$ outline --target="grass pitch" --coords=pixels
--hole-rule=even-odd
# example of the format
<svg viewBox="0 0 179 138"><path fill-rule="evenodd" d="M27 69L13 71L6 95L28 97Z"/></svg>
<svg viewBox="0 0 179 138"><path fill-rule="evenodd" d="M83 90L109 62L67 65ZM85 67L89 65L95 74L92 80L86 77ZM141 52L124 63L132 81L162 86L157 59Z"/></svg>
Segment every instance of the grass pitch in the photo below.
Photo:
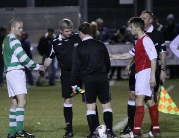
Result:
<svg viewBox="0 0 179 138"><path fill-rule="evenodd" d="M64 127L65 127L65 123L63 115L63 100L61 97L61 89L60 82L56 82L56 86L51 86L45 85L41 87L28 88L28 101L25 112L25 121L24 126L27 131L36 135L36 138L62 138L65 132ZM111 103L113 111L113 126L115 126L120 122L124 120L127 116L127 111L128 89L128 80L124 80L120 81L116 81L111 88L112 99ZM89 129L87 124L86 115L86 105L80 101L82 101L81 95L79 95L74 98L73 110L74 118L73 120L74 138L85 138L89 133ZM162 136L164 138L179 138L179 116L161 113L159 114ZM6 138L8 130L8 116L10 103L10 99L8 97L6 87L0 87L0 138ZM174 88L169 91L169 94L172 98L175 103L179 106L179 79L172 80L167 80L164 86L166 89L174 85ZM144 133L149 131L150 125L150 120L147 108L145 111L145 116L142 127L142 132ZM99 112L100 124L104 124L102 114L102 109L99 101L97 101ZM120 137L119 133L123 128L123 127L118 130L114 132Z"/></svg>

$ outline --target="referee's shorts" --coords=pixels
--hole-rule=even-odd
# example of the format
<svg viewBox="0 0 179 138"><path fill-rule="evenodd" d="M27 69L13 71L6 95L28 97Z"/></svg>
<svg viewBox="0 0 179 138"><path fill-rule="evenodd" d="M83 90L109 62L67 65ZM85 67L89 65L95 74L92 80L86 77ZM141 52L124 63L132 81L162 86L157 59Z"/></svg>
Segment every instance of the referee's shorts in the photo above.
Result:
<svg viewBox="0 0 179 138"><path fill-rule="evenodd" d="M71 71L61 70L61 77L60 75L62 90L62 97L66 99L68 98L72 98L71 93L72 95L71 81Z"/></svg>
<svg viewBox="0 0 179 138"><path fill-rule="evenodd" d="M82 79L83 85L84 83L85 92L83 96L84 103L85 101L87 104L91 104L96 102L96 98L98 97L99 101L103 104L105 104L109 102L110 102L110 96L109 83L108 79L107 74L102 74L98 75L91 75L83 76Z"/></svg>

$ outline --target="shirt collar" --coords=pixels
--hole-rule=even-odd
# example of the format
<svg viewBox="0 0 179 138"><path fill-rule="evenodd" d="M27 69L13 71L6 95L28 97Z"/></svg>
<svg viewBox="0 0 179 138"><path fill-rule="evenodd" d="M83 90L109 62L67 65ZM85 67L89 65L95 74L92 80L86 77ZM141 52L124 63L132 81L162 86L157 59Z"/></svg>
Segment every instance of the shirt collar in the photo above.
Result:
<svg viewBox="0 0 179 138"><path fill-rule="evenodd" d="M152 24L149 29L145 32L150 33L152 32L154 28Z"/></svg>
<svg viewBox="0 0 179 138"><path fill-rule="evenodd" d="M81 40L83 41L90 39L94 39L90 36L88 36L84 38Z"/></svg>

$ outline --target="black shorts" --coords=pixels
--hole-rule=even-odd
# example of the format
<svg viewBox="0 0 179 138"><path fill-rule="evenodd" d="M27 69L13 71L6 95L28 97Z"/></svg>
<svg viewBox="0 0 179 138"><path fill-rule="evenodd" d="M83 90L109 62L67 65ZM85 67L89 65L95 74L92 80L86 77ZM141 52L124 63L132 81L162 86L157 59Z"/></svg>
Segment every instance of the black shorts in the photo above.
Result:
<svg viewBox="0 0 179 138"><path fill-rule="evenodd" d="M102 104L108 103L110 100L110 95L109 84L107 74L102 74L100 75L91 75L83 76L82 79L83 85L84 83L85 93L83 95L83 101L84 101L88 104L95 103L96 101L97 96L99 100Z"/></svg>
<svg viewBox="0 0 179 138"><path fill-rule="evenodd" d="M129 78L129 90L131 91L135 91L135 63L133 63L130 69L131 73L130 71Z"/></svg>
<svg viewBox="0 0 179 138"><path fill-rule="evenodd" d="M61 70L61 77L60 75L62 90L62 97L66 99L69 98L71 98L72 91L71 82L71 77L70 79L71 75L71 71Z"/></svg>

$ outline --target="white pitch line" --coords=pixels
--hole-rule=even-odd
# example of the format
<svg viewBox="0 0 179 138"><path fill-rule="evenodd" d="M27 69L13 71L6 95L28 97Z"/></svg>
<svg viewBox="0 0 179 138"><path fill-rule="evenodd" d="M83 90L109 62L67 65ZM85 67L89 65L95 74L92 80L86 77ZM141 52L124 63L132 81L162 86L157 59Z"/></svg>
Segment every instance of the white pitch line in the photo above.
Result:
<svg viewBox="0 0 179 138"><path fill-rule="evenodd" d="M128 121L128 117L127 117L125 118L124 119L124 120L120 122L115 126L113 128L114 131L116 131L122 128L123 126L124 128L124 126L127 122ZM175 86L174 85L170 85L166 90L168 92L172 90ZM147 107L146 105L145 108Z"/></svg>

